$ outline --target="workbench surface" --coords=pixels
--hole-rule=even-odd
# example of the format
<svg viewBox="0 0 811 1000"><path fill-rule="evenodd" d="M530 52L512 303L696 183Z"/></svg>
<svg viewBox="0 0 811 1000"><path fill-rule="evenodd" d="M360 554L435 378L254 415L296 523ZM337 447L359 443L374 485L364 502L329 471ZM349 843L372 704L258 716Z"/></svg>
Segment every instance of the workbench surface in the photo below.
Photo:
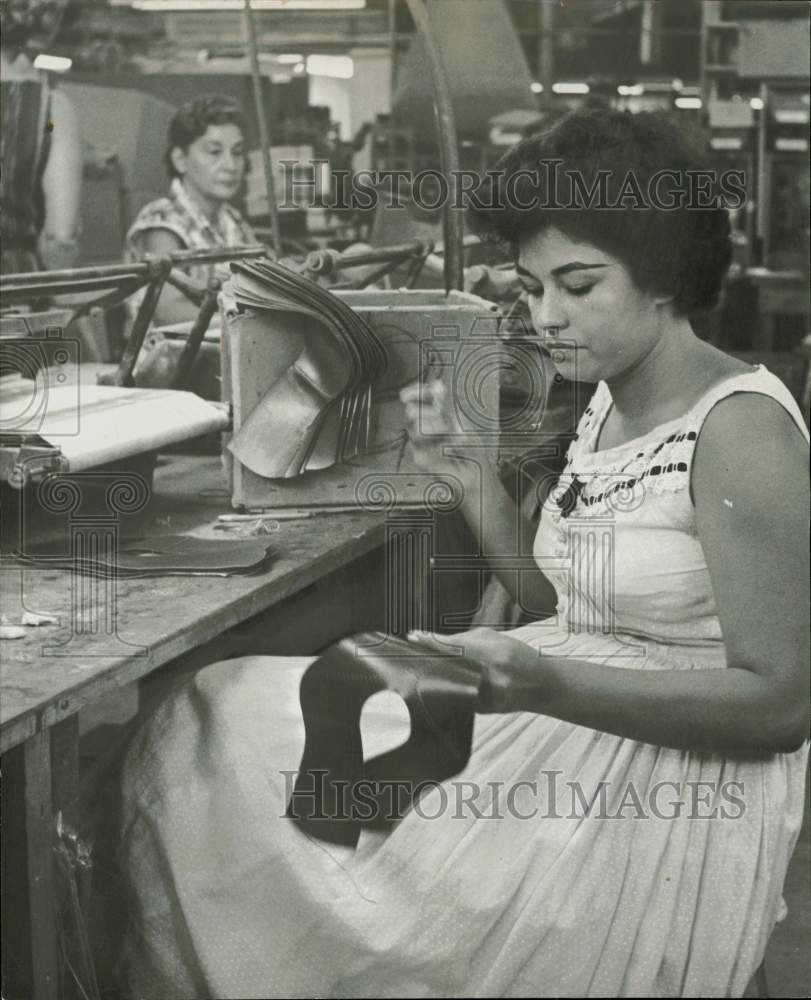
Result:
<svg viewBox="0 0 811 1000"><path fill-rule="evenodd" d="M65 570L24 568L5 559L0 562L0 596L5 614L10 621L23 610L58 616L59 624L28 628L25 638L2 641L0 673L0 753L76 712L84 705L139 678L297 592L384 543L386 514L361 511L354 513L336 513L298 521L284 521L267 539L277 554L268 570L257 575L225 577L162 577L116 580L118 635L106 636L71 630L71 603L76 585L89 586L93 581ZM171 456L161 459L155 473L153 494L147 509L121 527L126 537L186 532L215 524L217 515L230 510L218 457Z"/></svg>

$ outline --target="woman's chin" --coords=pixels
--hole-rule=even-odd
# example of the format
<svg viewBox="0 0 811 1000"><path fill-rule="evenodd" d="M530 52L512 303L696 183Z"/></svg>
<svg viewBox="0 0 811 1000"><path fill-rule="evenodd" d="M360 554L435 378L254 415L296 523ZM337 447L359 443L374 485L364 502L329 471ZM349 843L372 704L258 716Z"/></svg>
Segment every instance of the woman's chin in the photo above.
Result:
<svg viewBox="0 0 811 1000"><path fill-rule="evenodd" d="M212 192L212 197L223 202L231 202L236 196L238 191L238 187L228 186L217 186Z"/></svg>
<svg viewBox="0 0 811 1000"><path fill-rule="evenodd" d="M551 359L557 373L567 381L580 382L586 382L597 381L592 376L591 367L588 363L583 351L578 349L570 349L566 350L555 350L551 352Z"/></svg>

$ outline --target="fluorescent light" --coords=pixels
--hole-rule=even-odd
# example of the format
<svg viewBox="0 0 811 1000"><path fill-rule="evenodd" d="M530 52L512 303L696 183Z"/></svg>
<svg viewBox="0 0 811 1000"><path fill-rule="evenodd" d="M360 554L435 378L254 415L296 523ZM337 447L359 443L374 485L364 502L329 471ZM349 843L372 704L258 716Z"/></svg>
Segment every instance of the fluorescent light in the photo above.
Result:
<svg viewBox="0 0 811 1000"><path fill-rule="evenodd" d="M804 152L808 150L809 146L808 139L800 138L776 137L775 142L775 149L779 151Z"/></svg>
<svg viewBox="0 0 811 1000"><path fill-rule="evenodd" d="M494 145L516 145L523 137L521 133L502 132L497 128L490 130L490 142Z"/></svg>
<svg viewBox="0 0 811 1000"><path fill-rule="evenodd" d="M354 74L354 60L348 56L324 55L309 55L306 60L306 68L309 75L322 76L344 79L352 78Z"/></svg>
<svg viewBox="0 0 811 1000"><path fill-rule="evenodd" d="M570 82L554 83L552 88L554 93L570 95L578 94L588 94L590 90L588 83Z"/></svg>
<svg viewBox="0 0 811 1000"><path fill-rule="evenodd" d="M36 56L33 64L35 68L42 70L60 72L66 72L72 67L72 58L56 56L47 54L40 54Z"/></svg>
<svg viewBox="0 0 811 1000"><path fill-rule="evenodd" d="M643 84L635 84L633 85L620 85L617 87L617 91L620 96L643 96L645 89Z"/></svg>
<svg viewBox="0 0 811 1000"><path fill-rule="evenodd" d="M805 109L777 109L774 114L775 119L778 123L785 124L808 124L809 120L809 111Z"/></svg>
<svg viewBox="0 0 811 1000"><path fill-rule="evenodd" d="M244 0L128 0L124 2L113 0L115 6L130 6L135 9L154 12L237 11L244 9ZM355 10L365 8L366 0L251 0L251 5L254 10L308 10L321 11L333 9L342 10Z"/></svg>
<svg viewBox="0 0 811 1000"><path fill-rule="evenodd" d="M764 107L764 102L762 98L758 97L754 97L750 99L749 104L752 109L758 111L762 110Z"/></svg>
<svg viewBox="0 0 811 1000"><path fill-rule="evenodd" d="M741 138L735 137L729 137L715 136L710 139L711 147L718 150L738 150L742 149L743 143Z"/></svg>
<svg viewBox="0 0 811 1000"><path fill-rule="evenodd" d="M675 106L680 109L700 109L702 106L702 100L697 97L679 97L675 99Z"/></svg>
<svg viewBox="0 0 811 1000"><path fill-rule="evenodd" d="M673 80L653 80L645 80L643 84L648 93L669 93L674 89L673 84Z"/></svg>
<svg viewBox="0 0 811 1000"><path fill-rule="evenodd" d="M542 84L536 81L531 83L530 88L533 93L542 93L544 88Z"/></svg>

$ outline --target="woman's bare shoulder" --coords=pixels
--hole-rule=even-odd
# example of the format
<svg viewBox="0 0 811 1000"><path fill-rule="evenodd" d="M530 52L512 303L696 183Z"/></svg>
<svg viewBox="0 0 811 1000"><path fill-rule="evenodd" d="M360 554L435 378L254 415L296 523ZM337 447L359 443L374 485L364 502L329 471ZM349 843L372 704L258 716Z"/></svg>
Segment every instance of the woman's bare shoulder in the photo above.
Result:
<svg viewBox="0 0 811 1000"><path fill-rule="evenodd" d="M758 391L742 391L728 395L713 406L703 423L697 441L691 479L691 490L695 498L705 492L723 491L728 483L734 482L753 497L761 496L769 505L803 509L808 492L808 444L795 419L780 401L767 393Z"/></svg>
<svg viewBox="0 0 811 1000"><path fill-rule="evenodd" d="M704 359L708 369L714 372L720 380L742 374L750 373L754 370L751 364L741 359L727 353L712 345L705 343L704 348L705 355Z"/></svg>

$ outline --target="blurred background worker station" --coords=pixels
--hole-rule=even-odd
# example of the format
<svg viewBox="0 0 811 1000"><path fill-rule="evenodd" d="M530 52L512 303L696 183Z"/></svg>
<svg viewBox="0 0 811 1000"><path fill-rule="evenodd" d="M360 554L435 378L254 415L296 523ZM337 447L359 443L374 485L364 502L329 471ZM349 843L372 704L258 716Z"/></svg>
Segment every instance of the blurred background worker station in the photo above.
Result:
<svg viewBox="0 0 811 1000"><path fill-rule="evenodd" d="M809 3L796 0L0 0L0 236L0 497L3 506L0 701L3 809L3 998L123 1000L117 972L126 908L109 915L119 896L107 796L139 718L203 666L249 653L315 655L346 635L363 631L458 633L477 626L519 627L532 618L480 551L450 476L437 485L414 458L403 388L443 376L462 394L460 422L481 420L489 458L506 492L531 525L555 487L595 385L564 378L539 342L539 294L506 244L481 234L468 204L453 208L453 197L482 183L509 149L577 114L659 113L701 147L714 174L728 178L732 255L715 308L687 317L697 338L741 363L773 372L808 422L811 405L811 257L809 253ZM786 881L789 916L776 929L747 996L811 996L808 810Z"/></svg>

